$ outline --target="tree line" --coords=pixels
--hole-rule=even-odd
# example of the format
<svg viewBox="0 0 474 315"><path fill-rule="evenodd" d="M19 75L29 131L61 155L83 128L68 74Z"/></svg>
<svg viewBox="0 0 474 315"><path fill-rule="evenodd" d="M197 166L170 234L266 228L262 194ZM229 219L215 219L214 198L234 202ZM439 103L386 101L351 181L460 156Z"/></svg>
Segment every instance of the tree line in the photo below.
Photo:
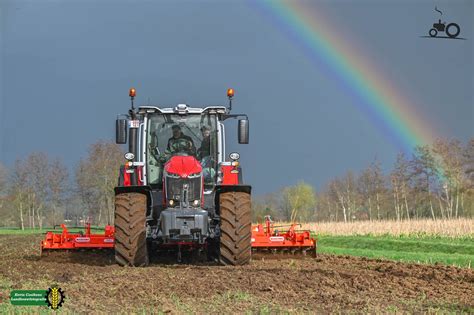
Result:
<svg viewBox="0 0 474 315"><path fill-rule="evenodd" d="M342 221L390 219L405 220L420 218L442 219L474 216L474 138L464 144L456 140L439 140L431 145L417 146L410 158L400 152L392 169L385 173L376 159L365 169L357 173L350 171L329 181L319 192L313 186L303 182L284 188L277 192L253 197L253 221L262 221L265 215L271 215L274 219L288 221ZM10 169L0 164L0 226L27 228L41 228L60 224L66 220L69 225L78 226L88 219L99 225L113 223L114 201L113 189L117 183L119 168L124 161L122 147L107 141L100 141L90 146L86 157L81 159L71 172L60 159L49 157L46 153L34 152L22 159L18 159Z"/></svg>
<svg viewBox="0 0 474 315"><path fill-rule="evenodd" d="M330 180L321 191L317 192L309 184L302 182L290 187L253 199L253 221L262 221L265 215L270 215L276 219L287 221L342 221L390 219L405 220L421 218L444 219L474 216L474 138L464 144L457 140L437 140L431 145L417 146L410 157L400 152L391 171L384 173L379 162L375 160L366 168L358 173L349 170L343 175Z"/></svg>
<svg viewBox="0 0 474 315"><path fill-rule="evenodd" d="M114 198L113 189L116 185L120 166L124 161L122 149L114 143L106 141L100 141L89 146L87 157L81 159L71 173L59 158L51 158L44 152L34 152L24 158L16 160L12 168L8 169L0 163L0 226L27 228L38 228L49 227L60 224L66 221L71 226L82 226L85 220L90 220L95 224L101 225L113 222Z"/></svg>

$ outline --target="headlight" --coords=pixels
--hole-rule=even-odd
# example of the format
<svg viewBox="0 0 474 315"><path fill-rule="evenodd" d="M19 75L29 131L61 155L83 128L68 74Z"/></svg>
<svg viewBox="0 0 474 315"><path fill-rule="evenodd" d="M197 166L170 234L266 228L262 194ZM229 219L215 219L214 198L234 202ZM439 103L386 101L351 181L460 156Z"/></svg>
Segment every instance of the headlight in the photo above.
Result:
<svg viewBox="0 0 474 315"><path fill-rule="evenodd" d="M239 159L240 158L240 154L236 152L233 152L232 154L231 152L229 156L231 160L235 161Z"/></svg>
<svg viewBox="0 0 474 315"><path fill-rule="evenodd" d="M198 207L200 203L200 201L198 200L194 200L193 202L193 206L196 207Z"/></svg>
<svg viewBox="0 0 474 315"><path fill-rule="evenodd" d="M172 207L173 207L175 203L176 202L172 199L168 201L169 206Z"/></svg>
<svg viewBox="0 0 474 315"><path fill-rule="evenodd" d="M134 155L134 154L130 152L126 152L124 156L126 160L131 161L133 160L135 156Z"/></svg>

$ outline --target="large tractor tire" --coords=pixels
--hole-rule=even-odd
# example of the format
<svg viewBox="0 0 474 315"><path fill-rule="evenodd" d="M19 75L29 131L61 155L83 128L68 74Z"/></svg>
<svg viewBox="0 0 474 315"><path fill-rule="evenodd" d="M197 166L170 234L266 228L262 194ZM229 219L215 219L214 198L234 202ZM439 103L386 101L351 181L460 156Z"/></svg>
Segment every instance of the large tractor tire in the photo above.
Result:
<svg viewBox="0 0 474 315"><path fill-rule="evenodd" d="M138 193L122 193L115 196L115 259L118 264L124 266L134 266L136 267L148 265L149 261L146 238L146 219L147 199L146 195Z"/></svg>
<svg viewBox="0 0 474 315"><path fill-rule="evenodd" d="M220 194L219 199L220 217L221 221L220 232L220 263L227 265L243 265L249 263L251 256L251 199L250 194L242 192L226 192Z"/></svg>

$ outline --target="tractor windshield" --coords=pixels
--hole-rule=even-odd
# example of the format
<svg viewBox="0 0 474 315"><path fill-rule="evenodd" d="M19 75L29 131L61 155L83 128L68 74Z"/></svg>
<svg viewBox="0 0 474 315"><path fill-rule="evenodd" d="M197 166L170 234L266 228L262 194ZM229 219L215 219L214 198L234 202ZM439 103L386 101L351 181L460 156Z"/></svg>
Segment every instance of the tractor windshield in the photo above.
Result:
<svg viewBox="0 0 474 315"><path fill-rule="evenodd" d="M210 186L214 185L217 172L217 117L213 114L190 114L186 115L168 114L156 114L149 117L147 130L147 158L148 180L149 184L162 184L162 176L164 164L174 155L189 155L193 156L200 161L203 168L203 173L205 186Z"/></svg>

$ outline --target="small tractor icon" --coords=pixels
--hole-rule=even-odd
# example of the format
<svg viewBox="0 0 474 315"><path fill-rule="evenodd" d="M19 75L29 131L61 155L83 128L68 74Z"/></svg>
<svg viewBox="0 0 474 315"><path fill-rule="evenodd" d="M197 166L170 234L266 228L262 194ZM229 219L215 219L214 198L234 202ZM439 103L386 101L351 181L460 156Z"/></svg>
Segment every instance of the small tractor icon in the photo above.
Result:
<svg viewBox="0 0 474 315"><path fill-rule="evenodd" d="M439 31L440 32L446 32L447 36L451 38L455 38L459 35L460 31L460 29L459 25L455 23L451 23L446 26L446 23L442 23L440 18L438 22L439 23L434 23L432 29L430 29L429 34L432 37L436 37Z"/></svg>

